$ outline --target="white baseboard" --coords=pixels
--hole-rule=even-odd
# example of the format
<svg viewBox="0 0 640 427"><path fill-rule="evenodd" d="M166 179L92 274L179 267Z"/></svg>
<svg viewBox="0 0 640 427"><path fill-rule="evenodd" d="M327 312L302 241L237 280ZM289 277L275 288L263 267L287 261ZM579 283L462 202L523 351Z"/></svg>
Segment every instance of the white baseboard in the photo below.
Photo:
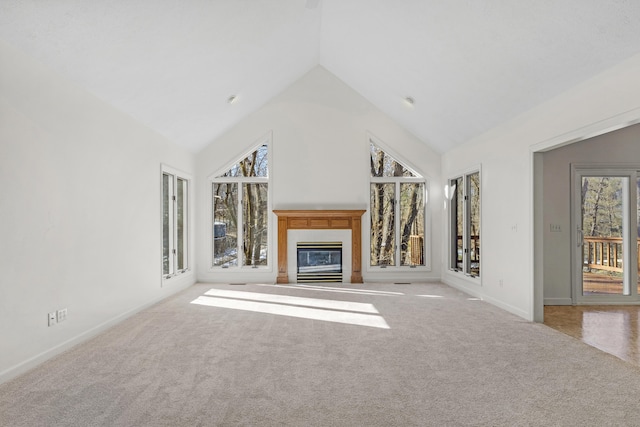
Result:
<svg viewBox="0 0 640 427"><path fill-rule="evenodd" d="M481 299L497 307L522 318L529 321L533 321L533 314L514 306L505 303L493 297L487 295L482 292L480 287L474 288L463 285L454 281L448 280L443 277L442 283L452 287L473 296Z"/></svg>
<svg viewBox="0 0 640 427"><path fill-rule="evenodd" d="M544 305L547 306L547 305L552 306L560 306L573 305L572 299L570 298L544 298Z"/></svg>
<svg viewBox="0 0 640 427"><path fill-rule="evenodd" d="M413 277L404 278L406 277L387 277L389 278L372 277L367 275L363 277L363 283L394 283L398 282L407 283L441 283L441 279L437 278Z"/></svg>
<svg viewBox="0 0 640 427"><path fill-rule="evenodd" d="M180 285L171 290L169 294L165 294L146 303L140 306L120 314L82 333L18 364L0 372L0 385L33 369L48 360L68 350L77 345L90 339L143 310L193 285L195 280Z"/></svg>
<svg viewBox="0 0 640 427"><path fill-rule="evenodd" d="M492 297L484 295L482 299L506 311L522 318L529 321L533 322L533 314L514 306L505 303Z"/></svg>

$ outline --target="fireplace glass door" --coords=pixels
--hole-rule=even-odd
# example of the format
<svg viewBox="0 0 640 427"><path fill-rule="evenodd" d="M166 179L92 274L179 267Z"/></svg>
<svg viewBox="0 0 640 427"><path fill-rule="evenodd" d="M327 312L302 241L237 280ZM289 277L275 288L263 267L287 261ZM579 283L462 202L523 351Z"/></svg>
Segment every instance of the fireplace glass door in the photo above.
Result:
<svg viewBox="0 0 640 427"><path fill-rule="evenodd" d="M342 242L298 242L297 247L297 283L322 282L342 282Z"/></svg>

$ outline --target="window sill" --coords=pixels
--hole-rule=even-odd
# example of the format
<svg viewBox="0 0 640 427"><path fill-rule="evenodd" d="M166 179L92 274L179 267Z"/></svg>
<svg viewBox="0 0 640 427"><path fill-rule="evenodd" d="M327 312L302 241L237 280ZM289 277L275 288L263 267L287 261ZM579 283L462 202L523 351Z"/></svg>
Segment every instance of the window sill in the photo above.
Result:
<svg viewBox="0 0 640 427"><path fill-rule="evenodd" d="M447 269L446 271L448 275L456 280L464 281L466 283L482 286L481 276L473 276L457 270Z"/></svg>
<svg viewBox="0 0 640 427"><path fill-rule="evenodd" d="M162 285L174 283L178 281L178 279L184 279L189 278L193 276L193 271L190 269L189 269L182 271L182 272L171 275L166 276L162 275Z"/></svg>
<svg viewBox="0 0 640 427"><path fill-rule="evenodd" d="M249 273L253 272L258 273L270 272L273 271L272 266L263 266L253 267L247 266L239 267L235 266L231 267L226 267L214 266L209 268L209 272L213 272L217 273L224 272L236 272Z"/></svg>
<svg viewBox="0 0 640 427"><path fill-rule="evenodd" d="M426 272L431 272L432 268L428 266L418 266L414 267L406 266L389 266L385 267L375 266L368 266L366 270L368 272L384 272L403 273Z"/></svg>

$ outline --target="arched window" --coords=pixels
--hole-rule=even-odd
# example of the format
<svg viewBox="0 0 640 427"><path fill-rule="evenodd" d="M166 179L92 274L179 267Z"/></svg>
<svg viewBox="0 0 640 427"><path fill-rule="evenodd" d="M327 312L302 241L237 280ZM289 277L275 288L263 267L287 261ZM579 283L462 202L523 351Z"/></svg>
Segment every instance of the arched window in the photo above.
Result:
<svg viewBox="0 0 640 427"><path fill-rule="evenodd" d="M425 230L426 180L419 174L391 156L370 140L370 263L371 267L410 267L425 266L426 242Z"/></svg>
<svg viewBox="0 0 640 427"><path fill-rule="evenodd" d="M213 218L212 231L212 266L224 268L249 266L255 268L268 265L268 211L268 146L265 142L257 147L245 157L234 164L224 173L212 179Z"/></svg>

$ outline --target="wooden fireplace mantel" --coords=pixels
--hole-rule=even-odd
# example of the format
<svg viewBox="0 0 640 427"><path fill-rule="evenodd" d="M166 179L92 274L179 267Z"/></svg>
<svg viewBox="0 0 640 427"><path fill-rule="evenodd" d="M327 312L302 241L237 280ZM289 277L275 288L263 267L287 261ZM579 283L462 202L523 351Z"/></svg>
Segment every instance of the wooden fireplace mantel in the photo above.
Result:
<svg viewBox="0 0 640 427"><path fill-rule="evenodd" d="M351 283L363 283L361 264L362 251L361 246L361 217L366 210L272 210L278 218L278 270L277 283L282 284L289 283L287 254L288 234L288 229L349 229L353 232L351 236L352 248L352 266Z"/></svg>

